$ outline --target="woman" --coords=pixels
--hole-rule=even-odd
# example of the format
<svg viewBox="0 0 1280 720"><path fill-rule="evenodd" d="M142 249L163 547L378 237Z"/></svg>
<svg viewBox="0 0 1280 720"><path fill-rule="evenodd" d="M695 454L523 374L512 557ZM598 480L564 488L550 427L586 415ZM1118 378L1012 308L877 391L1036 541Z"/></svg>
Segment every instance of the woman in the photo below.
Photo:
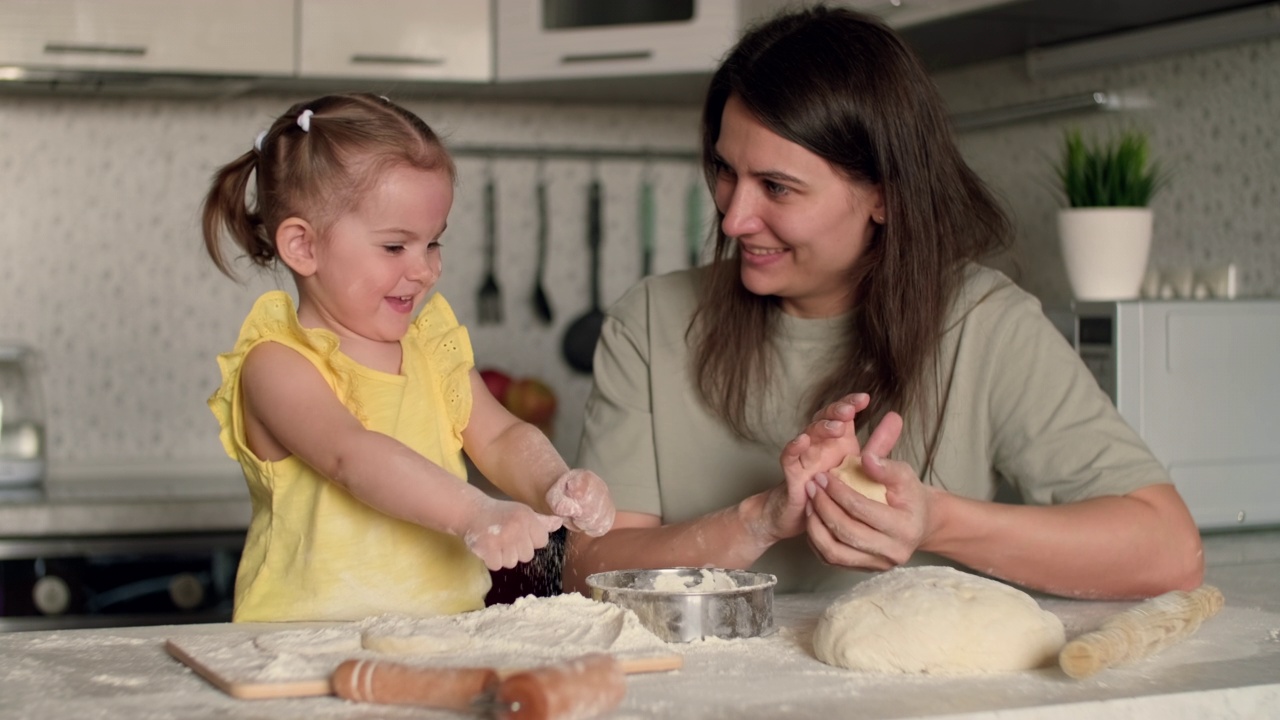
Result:
<svg viewBox="0 0 1280 720"><path fill-rule="evenodd" d="M565 586L582 591L591 572L630 567L711 566L771 571L783 592L847 587L863 576L855 570L882 570L908 562L958 564L1031 589L1075 597L1136 598L1200 584L1203 568L1198 531L1166 473L1118 413L1035 301L1003 275L975 263L1009 244L1010 224L953 144L942 103L914 53L878 21L845 9L814 8L785 14L747 33L712 78L703 113L703 160L720 218L713 261L705 268L646 279L611 308L595 357L595 385L587 409L580 464L608 478L619 511L613 530L600 538L573 537L566 556ZM827 477L846 454L861 454L867 474L887 487L887 505L875 503ZM1002 480L1019 492L1025 505L992 502ZM813 417L805 433L787 443Z"/></svg>

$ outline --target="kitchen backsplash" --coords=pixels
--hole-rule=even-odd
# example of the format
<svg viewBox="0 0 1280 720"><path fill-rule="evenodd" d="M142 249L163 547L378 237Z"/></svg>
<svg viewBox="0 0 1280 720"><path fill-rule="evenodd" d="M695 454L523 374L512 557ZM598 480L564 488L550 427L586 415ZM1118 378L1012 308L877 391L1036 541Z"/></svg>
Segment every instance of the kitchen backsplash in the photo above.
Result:
<svg viewBox="0 0 1280 720"><path fill-rule="evenodd" d="M218 274L204 253L198 227L199 203L213 169L242 151L294 97L254 97L214 100L111 99L55 96L0 96L0 339L26 342L41 351L53 471L129 462L177 466L225 461L205 399L219 382L214 356L230 347L249 305L265 288L292 288L288 278L249 273L241 286ZM1020 282L1050 305L1066 304L1069 293L1057 251L1050 161L1067 124L1100 133L1131 123L1153 130L1153 148L1174 173L1169 187L1158 197L1153 265L1237 263L1241 295L1280 295L1280 158L1275 127L1280 108L1280 42L1265 42L1031 84L1013 64L999 63L941 75L938 82L955 110L963 111L1099 89L1142 89L1158 103L1152 111L1048 120L964 133L959 140L973 165L1007 203L1018 225ZM471 330L479 364L546 380L560 396L555 441L570 458L576 451L589 378L572 372L560 357L564 328L589 307L585 195L588 180L598 176L606 190L602 298L611 303L641 274L637 216L639 182L647 172L657 189L656 273L685 267L685 196L697 173L690 162L667 161L488 158L459 157L460 181L445 243L445 273L439 287ZM698 108L446 100L406 102L455 145L579 146L694 150ZM502 325L477 325L475 295L481 281L482 187L490 171L498 187L499 273L506 319ZM536 323L531 304L535 233L533 187L540 172L549 185L551 243L547 283L556 316L551 328Z"/></svg>
<svg viewBox="0 0 1280 720"><path fill-rule="evenodd" d="M148 461L176 465L225 459L206 399L219 383L215 354L230 349L245 314L260 292L277 287L293 290L290 278L244 269L242 286L220 275L206 256L199 230L199 206L214 169L250 147L256 134L298 97L254 97L217 101L0 96L0 338L30 343L42 353L52 467ZM640 180L647 175L654 184L657 208L655 272L687 266L684 237L686 194L697 174L691 161L546 159L458 156L459 182L444 244L445 272L438 287L470 330L478 363L545 380L558 392L560 407L554 437L564 453L575 453L590 377L574 373L561 359L560 341L567 326L589 308L585 188L598 176L605 193L601 296L609 303L640 277L640 249L636 227ZM405 101L453 145L687 150L692 157L698 112L686 107L586 107L570 105ZM476 291L481 282L482 192L488 172L497 184L498 265L506 319L502 325L476 324ZM555 319L549 329L536 322L530 302L535 252L535 183L540 174L548 186L550 243L546 281Z"/></svg>
<svg viewBox="0 0 1280 720"><path fill-rule="evenodd" d="M1181 267L1202 268L1233 262L1237 267L1240 296L1280 296L1280 115L1280 41L1274 40L1061 76L1051 80L1029 81L1020 58L941 75L939 84L954 111L960 112L1099 91L1114 91L1151 100L1150 109L1068 116L963 133L959 136L965 155L1011 210L1018 228L1021 283L1051 306L1066 306L1072 299L1057 244L1056 211L1060 206L1052 168L1066 127L1080 128L1087 137L1105 138L1121 128L1136 127L1150 131L1152 153L1169 172L1169 183L1151 202L1156 215L1150 265L1163 271Z"/></svg>

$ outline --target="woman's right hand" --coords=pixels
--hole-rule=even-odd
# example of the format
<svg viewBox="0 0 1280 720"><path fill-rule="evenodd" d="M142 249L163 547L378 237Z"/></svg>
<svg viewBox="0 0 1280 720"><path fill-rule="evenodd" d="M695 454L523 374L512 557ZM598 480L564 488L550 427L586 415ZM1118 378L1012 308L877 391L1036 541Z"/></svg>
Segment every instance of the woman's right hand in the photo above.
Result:
<svg viewBox="0 0 1280 720"><path fill-rule="evenodd" d="M907 463L887 459L902 433L903 420L897 413L889 412L872 433L863 452L863 472L873 480L886 486L885 502L874 501L839 482L824 484L822 491L813 498L814 513L808 518L807 529L811 546L824 561L832 565L867 570L885 570L904 564L919 547L928 531L931 513L931 493Z"/></svg>
<svg viewBox="0 0 1280 720"><path fill-rule="evenodd" d="M562 524L561 518L537 513L522 503L486 497L471 515L460 534L468 548L478 556L490 571L513 567L522 562L527 562L533 558L535 551L547 545L550 533L560 528Z"/></svg>

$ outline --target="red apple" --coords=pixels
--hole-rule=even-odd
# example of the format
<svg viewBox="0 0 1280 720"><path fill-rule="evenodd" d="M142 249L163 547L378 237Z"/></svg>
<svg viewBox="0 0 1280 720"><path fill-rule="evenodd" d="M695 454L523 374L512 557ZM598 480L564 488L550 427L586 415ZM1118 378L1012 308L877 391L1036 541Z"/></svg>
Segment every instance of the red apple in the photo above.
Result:
<svg viewBox="0 0 1280 720"><path fill-rule="evenodd" d="M522 378L511 383L507 391L504 405L519 419L541 427L549 425L555 414L558 400L551 388L537 378Z"/></svg>
<svg viewBox="0 0 1280 720"><path fill-rule="evenodd" d="M506 395L513 381L512 377L501 371L493 368L480 369L479 373L484 381L490 393L501 403L505 403Z"/></svg>

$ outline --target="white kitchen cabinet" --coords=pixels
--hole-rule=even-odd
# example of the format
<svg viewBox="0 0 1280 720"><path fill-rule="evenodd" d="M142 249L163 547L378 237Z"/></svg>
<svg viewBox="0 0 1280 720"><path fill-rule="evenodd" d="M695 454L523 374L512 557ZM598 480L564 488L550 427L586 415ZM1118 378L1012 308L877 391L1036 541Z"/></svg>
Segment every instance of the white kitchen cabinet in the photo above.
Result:
<svg viewBox="0 0 1280 720"><path fill-rule="evenodd" d="M365 0L299 0L299 75L305 77L353 77L379 79L468 81L487 82L493 79L492 28L490 2L471 0L382 0L372 3Z"/></svg>
<svg viewBox="0 0 1280 720"><path fill-rule="evenodd" d="M294 0L64 0L0 0L0 65L99 71L124 71L224 75L291 75L294 71Z"/></svg>
<svg viewBox="0 0 1280 720"><path fill-rule="evenodd" d="M722 56L736 41L746 23L786 4L772 0L652 0L636 3L607 3L596 0L495 0L498 82L705 73L713 70Z"/></svg>

